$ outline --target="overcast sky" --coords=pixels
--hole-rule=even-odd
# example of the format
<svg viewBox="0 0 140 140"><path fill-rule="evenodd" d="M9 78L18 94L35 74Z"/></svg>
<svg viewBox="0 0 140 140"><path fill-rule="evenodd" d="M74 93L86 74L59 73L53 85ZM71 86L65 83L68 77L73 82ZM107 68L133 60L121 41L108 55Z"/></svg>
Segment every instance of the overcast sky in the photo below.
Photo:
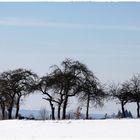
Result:
<svg viewBox="0 0 140 140"><path fill-rule="evenodd" d="M104 84L110 81L123 81L129 79L132 75L132 74L140 72L140 3L136 2L130 3L104 3L87 2L83 3L0 3L0 72L10 69L15 69L21 67L31 69L41 76L49 72L49 67L54 64L59 64L66 58L71 58L75 60L78 60L87 65ZM38 109L46 104L42 102L40 95L35 95L37 96L27 98L21 108L32 109ZM116 110L112 107L103 110L111 110Z"/></svg>

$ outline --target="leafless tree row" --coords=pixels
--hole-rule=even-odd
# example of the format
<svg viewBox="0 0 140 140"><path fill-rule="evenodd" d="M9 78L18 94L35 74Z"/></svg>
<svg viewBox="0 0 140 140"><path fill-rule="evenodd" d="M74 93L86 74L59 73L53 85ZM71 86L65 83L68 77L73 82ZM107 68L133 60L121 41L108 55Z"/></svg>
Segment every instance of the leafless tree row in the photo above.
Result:
<svg viewBox="0 0 140 140"><path fill-rule="evenodd" d="M67 59L62 62L60 66L55 65L51 66L51 72L42 77L38 76L30 70L22 69L11 70L1 73L0 74L0 105L2 117L4 120L6 117L6 112L8 115L8 119L12 119L12 111L15 107L16 111L14 118L18 118L19 114L20 104L21 100L26 96L30 94L35 92L39 92L43 94L42 98L48 102L50 106L51 110L51 117L54 121L54 119L66 119L67 110L69 101L72 97L78 98L78 101L83 103L86 105L86 109L85 118L89 120L89 108L91 104L98 106L103 106L104 99L118 99L121 105L123 116L125 118L125 111L124 107L127 103L136 102L137 106L137 117L140 117L139 107L140 97L140 75L135 75L129 80L121 84L112 84L107 87L103 86L96 76L95 76L93 72L88 69L87 66L78 61L76 61L69 59ZM46 112L42 111L41 113L43 117ZM57 117L56 115L57 112Z"/></svg>

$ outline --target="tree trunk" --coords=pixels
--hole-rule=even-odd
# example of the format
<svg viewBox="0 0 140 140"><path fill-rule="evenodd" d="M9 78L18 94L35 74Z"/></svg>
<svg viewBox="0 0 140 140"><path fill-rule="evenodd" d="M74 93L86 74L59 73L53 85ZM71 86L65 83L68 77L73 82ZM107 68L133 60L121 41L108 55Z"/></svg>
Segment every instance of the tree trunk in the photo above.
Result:
<svg viewBox="0 0 140 140"><path fill-rule="evenodd" d="M13 106L10 106L8 110L8 119L12 119L12 112Z"/></svg>
<svg viewBox="0 0 140 140"><path fill-rule="evenodd" d="M52 120L55 120L55 109L56 108L52 107Z"/></svg>
<svg viewBox="0 0 140 140"><path fill-rule="evenodd" d="M138 101L137 104L137 117L140 118L140 106Z"/></svg>
<svg viewBox="0 0 140 140"><path fill-rule="evenodd" d="M89 119L89 107L90 97L88 93L87 105L86 110L86 119Z"/></svg>
<svg viewBox="0 0 140 140"><path fill-rule="evenodd" d="M66 119L66 111L68 99L68 95L65 99L63 107L63 110L62 119Z"/></svg>
<svg viewBox="0 0 140 140"><path fill-rule="evenodd" d="M5 106L2 102L0 106L1 106L2 119L4 120L5 118Z"/></svg>
<svg viewBox="0 0 140 140"><path fill-rule="evenodd" d="M57 115L59 121L61 117L61 106L63 102L63 101L62 88L60 94L61 94L60 101L58 104L58 114Z"/></svg>
<svg viewBox="0 0 140 140"><path fill-rule="evenodd" d="M60 121L60 116L61 108L61 104L58 104L58 118Z"/></svg>
<svg viewBox="0 0 140 140"><path fill-rule="evenodd" d="M125 113L124 104L122 100L121 104L122 112L122 116L123 114L122 118L125 118L126 117Z"/></svg>
<svg viewBox="0 0 140 140"><path fill-rule="evenodd" d="M2 100L0 106L1 108L2 118L4 121L5 117L5 104Z"/></svg>
<svg viewBox="0 0 140 140"><path fill-rule="evenodd" d="M15 94L12 94L14 95L9 98L11 98L10 101L11 99L10 106L8 109L8 119L12 119L12 113L14 102Z"/></svg>
<svg viewBox="0 0 140 140"><path fill-rule="evenodd" d="M51 108L52 114L51 113L52 120L55 120L55 109L51 100L49 100Z"/></svg>
<svg viewBox="0 0 140 140"><path fill-rule="evenodd" d="M21 96L19 96L17 100L16 107L16 111L15 118L17 119L19 114L20 102L20 100Z"/></svg>
<svg viewBox="0 0 140 140"><path fill-rule="evenodd" d="M2 118L4 121L5 117L5 107L2 107Z"/></svg>

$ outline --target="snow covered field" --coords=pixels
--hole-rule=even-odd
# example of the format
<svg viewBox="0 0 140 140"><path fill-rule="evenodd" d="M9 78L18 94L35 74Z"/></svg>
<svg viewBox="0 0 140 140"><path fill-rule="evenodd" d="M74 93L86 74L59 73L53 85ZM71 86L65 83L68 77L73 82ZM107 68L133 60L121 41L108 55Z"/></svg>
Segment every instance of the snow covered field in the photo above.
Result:
<svg viewBox="0 0 140 140"><path fill-rule="evenodd" d="M41 121L21 120L10 120L0 121L0 140L18 140L16 139L23 140L41 140L58 139L62 139L60 140L67 139L76 139L74 140L81 139L79 140L88 139L136 139L140 139L140 120L138 119L123 119L119 120L115 119L110 119L106 120L75 120L55 121Z"/></svg>

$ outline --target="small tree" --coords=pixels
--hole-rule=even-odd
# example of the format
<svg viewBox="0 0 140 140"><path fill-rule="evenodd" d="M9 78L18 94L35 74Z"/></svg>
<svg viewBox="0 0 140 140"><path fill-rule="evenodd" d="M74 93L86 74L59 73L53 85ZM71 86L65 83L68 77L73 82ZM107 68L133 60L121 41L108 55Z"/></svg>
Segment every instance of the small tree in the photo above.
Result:
<svg viewBox="0 0 140 140"><path fill-rule="evenodd" d="M132 95L130 100L132 101L130 102L136 102L137 106L137 116L139 119L140 115L140 74L136 74L138 75L134 75L130 80L131 87L131 91Z"/></svg>
<svg viewBox="0 0 140 140"><path fill-rule="evenodd" d="M123 119L124 118L126 117L125 112L125 111L124 107L129 100L130 100L131 96L131 93L130 84L128 81L122 84L114 84L114 83L110 85L109 92L112 100L113 97L113 99L117 99L121 105L122 115Z"/></svg>
<svg viewBox="0 0 140 140"><path fill-rule="evenodd" d="M82 92L81 91L78 95L79 97L79 101L83 103L84 101L86 105L86 119L89 119L89 109L90 103L97 107L97 106L101 106L99 107L103 106L103 101L104 99L107 95L103 90L102 86L100 84L98 79L91 73L89 77L89 74L86 79L87 80L83 80L83 85L81 86Z"/></svg>

